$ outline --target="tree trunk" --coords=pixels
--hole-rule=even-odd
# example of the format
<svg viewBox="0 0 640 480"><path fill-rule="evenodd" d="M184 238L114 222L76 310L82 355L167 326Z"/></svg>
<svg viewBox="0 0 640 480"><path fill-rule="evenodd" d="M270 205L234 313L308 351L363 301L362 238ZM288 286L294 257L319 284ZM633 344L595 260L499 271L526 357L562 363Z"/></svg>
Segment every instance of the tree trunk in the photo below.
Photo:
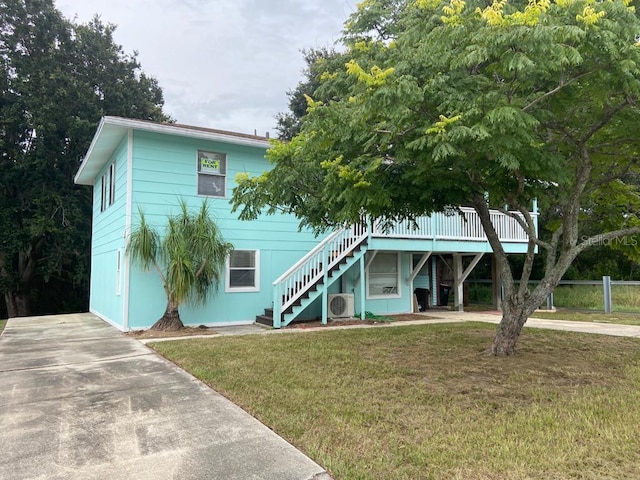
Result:
<svg viewBox="0 0 640 480"><path fill-rule="evenodd" d="M178 305L171 301L168 301L167 306L165 312L161 318L151 327L151 330L168 331L176 331L185 328L180 318L178 310Z"/></svg>
<svg viewBox="0 0 640 480"><path fill-rule="evenodd" d="M7 314L8 318L31 316L31 304L29 295L27 292L19 291L17 292L5 292L5 299L7 310Z"/></svg>
<svg viewBox="0 0 640 480"><path fill-rule="evenodd" d="M501 321L495 334L491 348L491 354L498 356L507 356L516 354L515 346L524 325L529 317L541 304L553 288L547 285L539 286L537 289L523 299L516 294L506 296L503 305L503 313Z"/></svg>
<svg viewBox="0 0 640 480"><path fill-rule="evenodd" d="M515 354L515 347L524 324L528 317L521 309L516 309L508 312L505 310L495 335L491 348L491 354L498 356L506 356Z"/></svg>

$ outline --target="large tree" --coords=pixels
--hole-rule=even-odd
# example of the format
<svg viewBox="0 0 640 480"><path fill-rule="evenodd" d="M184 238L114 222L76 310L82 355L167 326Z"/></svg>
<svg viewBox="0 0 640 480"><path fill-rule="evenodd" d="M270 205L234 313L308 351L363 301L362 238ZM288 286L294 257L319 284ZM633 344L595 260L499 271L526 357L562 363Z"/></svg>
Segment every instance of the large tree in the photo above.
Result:
<svg viewBox="0 0 640 480"><path fill-rule="evenodd" d="M128 240L127 249L133 263L139 265L146 270L153 269L160 277L167 299L167 304L164 314L150 329L168 331L178 330L183 327L178 308L183 304L202 305L216 291L223 274L226 259L233 249L232 245L224 240L217 225L210 215L206 200L197 213L190 211L185 201L180 200L180 213L168 217L165 236L147 222L143 212L139 211L139 224L133 229Z"/></svg>
<svg viewBox="0 0 640 480"><path fill-rule="evenodd" d="M233 199L243 218L254 218L265 206L269 212L284 210L296 214L304 225L319 229L342 223L358 221L363 211L374 218L409 218L458 205L470 205L477 211L496 258L504 285L503 315L490 350L497 355L511 355L525 321L552 291L578 254L590 246L626 236L640 234L640 197L636 181L640 156L640 110L637 104L640 93L640 23L629 1L557 0L508 1L452 0L366 0L345 25L346 62L343 68L325 72L321 88L339 85L343 94L327 102L310 97L300 133L287 143L276 144L268 153L276 168L258 178L241 177ZM490 208L497 208L516 219L530 236L519 285L490 219ZM528 285L536 249L545 255L544 277L536 287ZM529 209L536 197L548 220L539 236Z"/></svg>
<svg viewBox="0 0 640 480"><path fill-rule="evenodd" d="M307 96L313 96L318 100L320 95L323 101L331 100L335 94L339 94L335 87L328 89L320 89L323 83L323 76L330 70L341 67L345 61L340 53L333 49L321 48L317 49L302 50L306 66L303 72L306 80L299 82L296 88L287 92L289 100L289 111L276 114L278 139L289 141L300 132L302 121L307 111Z"/></svg>
<svg viewBox="0 0 640 480"><path fill-rule="evenodd" d="M0 287L10 317L72 309L86 308L90 246L91 192L89 188L73 185L73 178L102 115L115 115L156 120L170 120L162 111L163 97L156 80L143 74L135 55L126 55L113 39L114 25L104 25L97 17L87 25L78 25L64 19L51 0L0 0L0 170ZM45 290L57 289L55 296Z"/></svg>

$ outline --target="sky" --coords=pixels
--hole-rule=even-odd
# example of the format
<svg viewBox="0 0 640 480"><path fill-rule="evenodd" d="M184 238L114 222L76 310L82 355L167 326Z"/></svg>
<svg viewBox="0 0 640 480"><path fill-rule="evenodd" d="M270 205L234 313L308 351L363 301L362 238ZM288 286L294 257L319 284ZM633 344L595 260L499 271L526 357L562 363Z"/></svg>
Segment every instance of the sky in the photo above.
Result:
<svg viewBox="0 0 640 480"><path fill-rule="evenodd" d="M357 0L56 0L56 7L66 17L85 24L97 13L103 22L117 25L114 39L128 55L136 51L143 71L157 79L164 92L165 111L179 123L245 133L275 134L275 114L287 110L287 91L293 89L303 77L302 72L305 66L301 50L307 48L332 47L340 37L344 22L355 9Z"/></svg>

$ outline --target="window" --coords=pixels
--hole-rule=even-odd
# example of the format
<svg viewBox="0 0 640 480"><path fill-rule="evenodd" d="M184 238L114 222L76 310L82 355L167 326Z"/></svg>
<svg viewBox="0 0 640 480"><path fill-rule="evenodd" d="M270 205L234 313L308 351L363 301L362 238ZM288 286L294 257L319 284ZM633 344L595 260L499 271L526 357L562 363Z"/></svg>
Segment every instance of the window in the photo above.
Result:
<svg viewBox="0 0 640 480"><path fill-rule="evenodd" d="M399 253L378 252L369 266L367 274L367 291L369 297L400 297L400 278L399 257Z"/></svg>
<svg viewBox="0 0 640 480"><path fill-rule="evenodd" d="M198 151L198 195L202 195L216 197L225 197L226 193L226 154L214 152Z"/></svg>
<svg viewBox="0 0 640 480"><path fill-rule="evenodd" d="M115 201L115 189L116 179L115 170L116 166L115 162L111 164L109 172L109 205L113 205Z"/></svg>
<svg viewBox="0 0 640 480"><path fill-rule="evenodd" d="M259 291L259 251L253 250L234 250L228 258L227 267L226 291Z"/></svg>
<svg viewBox="0 0 640 480"><path fill-rule="evenodd" d="M101 181L101 213L103 210L104 212L107 207L107 194L108 176L106 173L102 176Z"/></svg>
<svg viewBox="0 0 640 480"><path fill-rule="evenodd" d="M107 172L101 176L101 211L104 211L115 202L115 186L116 178L115 171L116 165L114 161L110 166Z"/></svg>

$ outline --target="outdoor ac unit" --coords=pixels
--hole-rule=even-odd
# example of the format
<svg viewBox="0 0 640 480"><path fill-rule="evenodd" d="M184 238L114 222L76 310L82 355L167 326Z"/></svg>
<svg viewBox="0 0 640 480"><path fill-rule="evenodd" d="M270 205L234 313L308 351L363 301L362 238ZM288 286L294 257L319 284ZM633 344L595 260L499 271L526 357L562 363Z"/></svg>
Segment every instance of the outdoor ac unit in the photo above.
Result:
<svg viewBox="0 0 640 480"><path fill-rule="evenodd" d="M350 317L354 316L354 294L333 294L328 296L328 318Z"/></svg>

